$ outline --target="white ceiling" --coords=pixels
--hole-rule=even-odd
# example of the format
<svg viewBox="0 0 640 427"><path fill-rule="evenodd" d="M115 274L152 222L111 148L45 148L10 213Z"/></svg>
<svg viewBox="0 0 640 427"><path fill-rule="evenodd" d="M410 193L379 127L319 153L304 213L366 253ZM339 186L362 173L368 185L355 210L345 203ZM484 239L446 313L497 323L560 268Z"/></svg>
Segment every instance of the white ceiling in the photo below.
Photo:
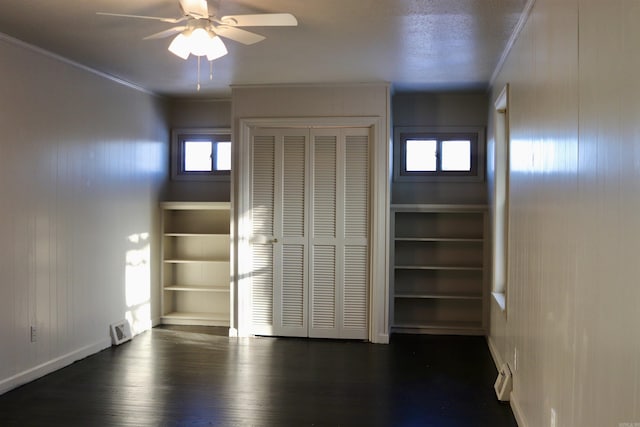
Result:
<svg viewBox="0 0 640 427"><path fill-rule="evenodd" d="M192 56L185 61L168 52L167 47L171 39L141 40L146 36L172 27L167 23L95 15L97 11L169 17L182 16L176 0L1 0L0 5L0 32L159 94L182 97L189 96L229 97L230 85L389 82L398 90L443 90L482 89L486 87L527 0L220 0L220 15L255 13L290 12L298 18L299 27L264 27L247 29L268 37L263 42L248 47L225 39L230 54L213 62L213 81L209 81L208 61L202 61L202 89L196 92L197 60Z"/></svg>

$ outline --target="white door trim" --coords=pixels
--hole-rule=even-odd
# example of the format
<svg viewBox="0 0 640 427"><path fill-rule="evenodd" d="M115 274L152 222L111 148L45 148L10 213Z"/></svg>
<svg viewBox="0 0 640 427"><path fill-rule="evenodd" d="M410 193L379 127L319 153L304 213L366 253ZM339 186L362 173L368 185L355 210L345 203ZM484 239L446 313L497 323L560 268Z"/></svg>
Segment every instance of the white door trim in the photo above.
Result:
<svg viewBox="0 0 640 427"><path fill-rule="evenodd" d="M235 140L235 146L233 152L235 168L233 172L234 192L233 215L237 232L234 236L232 244L236 262L234 263L232 312L236 313L234 328L238 336L251 336L251 290L250 269L251 249L249 241L251 234L248 211L251 205L250 194L251 179L250 146L252 129L260 127L287 128L365 127L371 129L371 216L370 261L369 341L377 343L387 343L389 339L389 261L388 257L389 239L388 223L390 194L389 179L390 174L389 143L387 135L385 118L365 115L364 117L273 118L239 118L239 134Z"/></svg>

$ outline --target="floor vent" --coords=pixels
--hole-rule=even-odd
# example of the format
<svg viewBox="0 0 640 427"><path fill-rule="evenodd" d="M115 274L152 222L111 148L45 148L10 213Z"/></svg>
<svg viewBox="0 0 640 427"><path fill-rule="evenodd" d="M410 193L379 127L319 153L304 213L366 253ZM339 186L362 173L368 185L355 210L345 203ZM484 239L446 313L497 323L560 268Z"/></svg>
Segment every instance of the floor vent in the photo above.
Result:
<svg viewBox="0 0 640 427"><path fill-rule="evenodd" d="M127 320L123 320L110 325L111 336L113 345L119 345L127 341L131 340L132 336L130 325Z"/></svg>
<svg viewBox="0 0 640 427"><path fill-rule="evenodd" d="M495 383L494 386L498 400L503 401L509 401L512 388L512 374L508 364L504 363L502 366Z"/></svg>

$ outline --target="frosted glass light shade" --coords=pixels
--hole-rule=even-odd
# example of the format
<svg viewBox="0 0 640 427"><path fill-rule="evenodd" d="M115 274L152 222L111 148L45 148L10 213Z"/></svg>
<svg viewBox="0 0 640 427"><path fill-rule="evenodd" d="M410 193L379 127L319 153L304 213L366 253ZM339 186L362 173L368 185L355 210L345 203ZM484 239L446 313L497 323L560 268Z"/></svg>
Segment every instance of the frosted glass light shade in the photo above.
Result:
<svg viewBox="0 0 640 427"><path fill-rule="evenodd" d="M203 28L195 28L188 38L191 53L196 56L202 56L206 54L208 46L213 36Z"/></svg>
<svg viewBox="0 0 640 427"><path fill-rule="evenodd" d="M228 52L225 46L220 37L216 36L209 41L206 51L207 60L211 61L226 55Z"/></svg>
<svg viewBox="0 0 640 427"><path fill-rule="evenodd" d="M189 43L189 38L180 32L173 40L169 46L168 50L177 56L181 58L186 60L189 55L191 51Z"/></svg>
<svg viewBox="0 0 640 427"><path fill-rule="evenodd" d="M209 61L222 57L228 53L226 47L222 41L217 35L202 28L198 28L189 33L181 33L176 36L168 47L169 51L183 59L187 59L190 54L197 56L206 56Z"/></svg>

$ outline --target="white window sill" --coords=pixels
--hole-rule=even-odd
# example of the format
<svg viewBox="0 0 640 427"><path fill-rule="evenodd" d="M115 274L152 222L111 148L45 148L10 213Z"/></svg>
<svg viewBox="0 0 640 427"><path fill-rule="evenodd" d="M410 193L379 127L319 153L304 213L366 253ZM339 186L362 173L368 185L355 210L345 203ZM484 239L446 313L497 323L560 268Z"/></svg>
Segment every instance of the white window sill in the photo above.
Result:
<svg viewBox="0 0 640 427"><path fill-rule="evenodd" d="M506 310L506 301L505 294L500 292L492 292L492 296L503 312Z"/></svg>

